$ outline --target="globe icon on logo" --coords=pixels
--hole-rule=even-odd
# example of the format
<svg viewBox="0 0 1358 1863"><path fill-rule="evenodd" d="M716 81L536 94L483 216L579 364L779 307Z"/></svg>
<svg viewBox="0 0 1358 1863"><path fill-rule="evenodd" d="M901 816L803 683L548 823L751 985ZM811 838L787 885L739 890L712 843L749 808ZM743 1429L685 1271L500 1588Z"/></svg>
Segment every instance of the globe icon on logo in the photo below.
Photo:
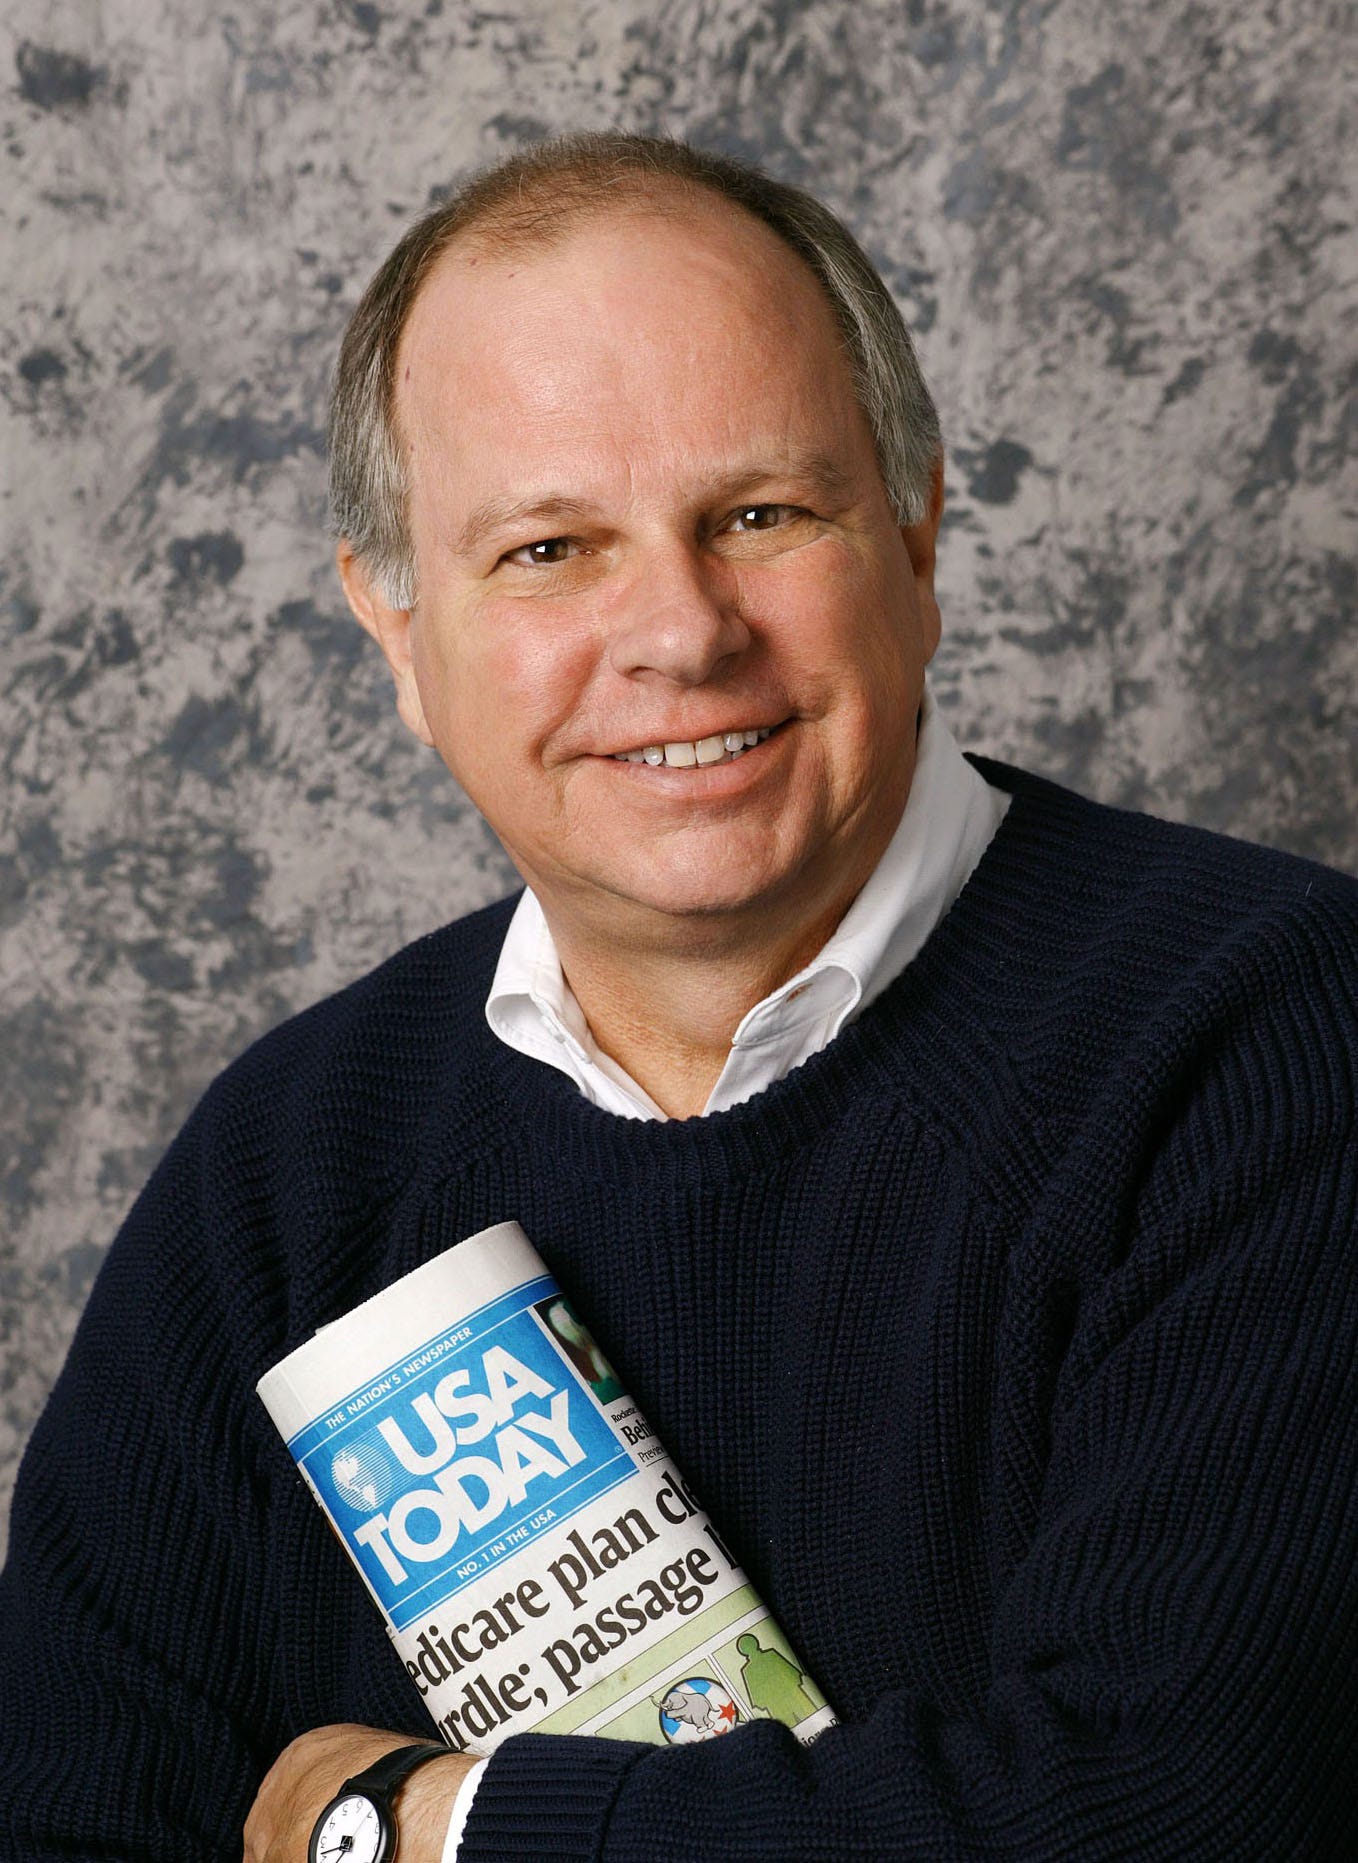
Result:
<svg viewBox="0 0 1358 1863"><path fill-rule="evenodd" d="M393 1470L385 1450L374 1437L359 1437L335 1453L331 1465L332 1482L339 1496L354 1509L371 1513L380 1507L391 1494L393 1486Z"/></svg>
<svg viewBox="0 0 1358 1863"><path fill-rule="evenodd" d="M714 1738L727 1732L736 1725L740 1717L738 1705L730 1692L719 1683L706 1677L689 1677L673 1685L665 1695L660 1707L660 1725L666 1740L677 1745Z"/></svg>

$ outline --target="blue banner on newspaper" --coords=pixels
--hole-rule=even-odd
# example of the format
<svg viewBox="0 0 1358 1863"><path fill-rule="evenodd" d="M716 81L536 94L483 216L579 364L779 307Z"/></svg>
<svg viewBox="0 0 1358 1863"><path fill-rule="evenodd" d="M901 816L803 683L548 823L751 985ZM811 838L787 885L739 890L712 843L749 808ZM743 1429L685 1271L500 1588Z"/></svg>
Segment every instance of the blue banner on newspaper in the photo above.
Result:
<svg viewBox="0 0 1358 1863"><path fill-rule="evenodd" d="M395 1628L403 1629L549 1527L554 1527L635 1473L635 1465L604 1418L599 1400L608 1394L571 1360L571 1317L554 1283L544 1278L516 1289L381 1375L296 1436L289 1445Z"/></svg>

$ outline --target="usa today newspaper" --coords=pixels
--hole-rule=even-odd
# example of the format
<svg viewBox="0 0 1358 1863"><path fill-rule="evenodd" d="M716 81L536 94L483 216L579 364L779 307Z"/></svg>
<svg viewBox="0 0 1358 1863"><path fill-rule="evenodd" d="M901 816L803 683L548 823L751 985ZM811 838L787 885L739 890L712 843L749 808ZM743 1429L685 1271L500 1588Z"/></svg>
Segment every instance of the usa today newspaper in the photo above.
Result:
<svg viewBox="0 0 1358 1863"><path fill-rule="evenodd" d="M449 1748L484 1755L517 1732L584 1733L673 1745L711 1739L756 1719L778 1719L809 1743L836 1717L522 1230L508 1221L461 1242L318 1332L266 1375L256 1387L310 1488L385 1619L396 1650Z"/></svg>

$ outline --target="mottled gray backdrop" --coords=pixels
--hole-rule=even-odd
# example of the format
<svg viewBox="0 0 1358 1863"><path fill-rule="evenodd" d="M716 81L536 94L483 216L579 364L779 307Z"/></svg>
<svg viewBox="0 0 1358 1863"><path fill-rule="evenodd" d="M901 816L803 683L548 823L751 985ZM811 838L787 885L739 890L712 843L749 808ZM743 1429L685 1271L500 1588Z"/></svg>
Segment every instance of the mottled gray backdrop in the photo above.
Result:
<svg viewBox="0 0 1358 1863"><path fill-rule="evenodd" d="M485 10L461 0L246 0L223 9L178 0L8 0L0 30L4 313L0 321L4 793L0 800L0 1532L15 1460L58 1366L99 1258L138 1188L202 1087L250 1039L430 927L508 889L507 862L439 765L400 732L376 653L342 611L323 533L326 382L346 312L404 222L470 169L550 130L620 124L752 155L823 194L860 231L913 323L943 414L951 462L936 687L962 742L1033 766L1092 793L1358 867L1354 525L1357 445L1352 5L1143 0L823 0L507 0Z"/></svg>

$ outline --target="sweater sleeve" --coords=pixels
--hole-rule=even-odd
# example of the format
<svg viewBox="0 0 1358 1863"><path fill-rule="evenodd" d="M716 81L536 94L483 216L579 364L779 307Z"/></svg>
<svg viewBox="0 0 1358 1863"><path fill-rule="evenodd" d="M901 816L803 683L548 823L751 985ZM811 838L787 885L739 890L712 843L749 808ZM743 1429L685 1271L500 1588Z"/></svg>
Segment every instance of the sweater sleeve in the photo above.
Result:
<svg viewBox="0 0 1358 1863"><path fill-rule="evenodd" d="M140 1196L98 1275L63 1372L33 1435L16 1486L8 1559L0 1581L0 1857L31 1863L97 1857L113 1863L217 1863L240 1857L242 1814L280 1741L266 1683L276 1638L260 1554L263 1482L252 1461L252 1424L239 1397L241 1341L258 1322L247 1286L228 1292L212 1242L218 1191L203 1134L212 1117L200 1107Z"/></svg>
<svg viewBox="0 0 1358 1863"><path fill-rule="evenodd" d="M1321 1110L1267 1147L1231 1128L1229 1082L1212 1121L1219 1143L1196 1136L1161 1153L1156 1193L1132 1223L1130 1244L1073 1303L1077 1309L1050 1405L1045 1464L1021 1474L1035 1497L1024 1543L995 1591L989 1680L975 1712L964 1719L909 1691L882 1695L866 1718L831 1729L807 1750L767 1722L707 1743L663 1751L525 1734L504 1744L484 1772L464 1838L461 1863L542 1857L593 1863L734 1863L748 1859L1061 1858L1327 1859L1358 1854L1358 1804L1351 1791L1358 1725L1358 1450L1354 1424L1358 1377L1358 1166L1351 1112L1352 1059L1337 1044Z"/></svg>

